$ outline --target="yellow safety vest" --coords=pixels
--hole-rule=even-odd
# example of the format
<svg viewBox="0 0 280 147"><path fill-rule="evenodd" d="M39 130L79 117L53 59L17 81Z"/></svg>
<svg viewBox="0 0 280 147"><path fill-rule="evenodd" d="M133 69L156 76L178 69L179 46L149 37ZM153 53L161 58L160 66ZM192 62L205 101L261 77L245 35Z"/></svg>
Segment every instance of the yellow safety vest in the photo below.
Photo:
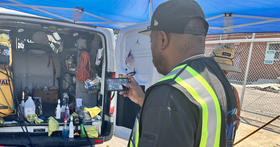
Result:
<svg viewBox="0 0 280 147"><path fill-rule="evenodd" d="M174 68L170 73L159 81L160 82L173 79L175 82L187 90L187 91L201 107L202 113L202 126L201 132L200 143L199 147L219 147L220 143L221 127L221 111L219 101L214 91L208 82L196 71L192 68L186 64L184 64ZM129 142L129 147L138 147L139 139L139 116L137 116L135 122Z"/></svg>

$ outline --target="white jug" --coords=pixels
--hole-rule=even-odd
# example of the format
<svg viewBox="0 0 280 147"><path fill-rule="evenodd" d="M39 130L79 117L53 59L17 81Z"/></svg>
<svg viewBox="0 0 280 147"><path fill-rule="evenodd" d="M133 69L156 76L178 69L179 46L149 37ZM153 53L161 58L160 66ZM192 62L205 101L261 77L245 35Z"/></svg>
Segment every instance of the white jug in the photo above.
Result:
<svg viewBox="0 0 280 147"><path fill-rule="evenodd" d="M33 102L31 95L30 97L29 95L27 100L24 104L24 115L26 119L28 115L31 114L35 114L35 105L34 100Z"/></svg>

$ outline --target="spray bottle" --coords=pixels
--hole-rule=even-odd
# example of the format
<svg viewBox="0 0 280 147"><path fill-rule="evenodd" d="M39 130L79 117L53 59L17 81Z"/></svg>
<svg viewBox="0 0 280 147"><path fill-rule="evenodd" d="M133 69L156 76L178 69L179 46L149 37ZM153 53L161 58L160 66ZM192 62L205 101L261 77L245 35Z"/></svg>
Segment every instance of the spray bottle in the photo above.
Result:
<svg viewBox="0 0 280 147"><path fill-rule="evenodd" d="M65 112L65 118L69 119L70 113L69 107L67 103L66 105Z"/></svg>
<svg viewBox="0 0 280 147"><path fill-rule="evenodd" d="M56 117L54 118L58 119L61 119L61 110L60 103L60 99L58 99L58 103L56 109Z"/></svg>
<svg viewBox="0 0 280 147"><path fill-rule="evenodd" d="M24 103L25 94L23 90L22 94L21 107L22 116L24 116L24 105L25 101Z"/></svg>
<svg viewBox="0 0 280 147"><path fill-rule="evenodd" d="M65 117L64 122L64 126L62 132L62 137L65 139L69 137L69 130L67 124L67 120Z"/></svg>
<svg viewBox="0 0 280 147"><path fill-rule="evenodd" d="M82 139L86 137L84 129L85 129L84 126L84 124L82 122L80 126L81 131L80 135L81 134L80 136Z"/></svg>
<svg viewBox="0 0 280 147"><path fill-rule="evenodd" d="M73 116L70 117L69 131L69 138L74 138L74 129L73 120Z"/></svg>
<svg viewBox="0 0 280 147"><path fill-rule="evenodd" d="M61 112L61 119L63 120L65 117L65 107L66 109L65 103L66 102L62 101Z"/></svg>
<svg viewBox="0 0 280 147"><path fill-rule="evenodd" d="M61 112L61 119L64 119L66 116L65 112L66 108L66 104L68 103L69 99L69 97L67 93L63 93L62 101Z"/></svg>

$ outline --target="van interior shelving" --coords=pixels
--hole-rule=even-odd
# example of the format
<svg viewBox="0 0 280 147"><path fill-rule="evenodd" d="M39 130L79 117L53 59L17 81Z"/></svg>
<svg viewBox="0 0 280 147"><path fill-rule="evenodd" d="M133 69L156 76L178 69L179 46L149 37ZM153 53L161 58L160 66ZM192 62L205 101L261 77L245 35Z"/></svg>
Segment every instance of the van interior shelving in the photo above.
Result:
<svg viewBox="0 0 280 147"><path fill-rule="evenodd" d="M12 65L8 67L13 74L13 86L14 113L4 118L4 124L0 128L0 145L13 145L28 144L25 127L28 129L29 135L32 139L32 143L39 144L50 142L49 146L62 144L67 145L88 144L87 139L74 138L74 140L64 140L61 136L61 131L63 128L63 119L58 119L59 125L59 129L48 138L48 118L52 116L55 118L57 104L59 99L64 102L64 95L68 96L66 103L69 105L70 113L74 112L78 113L76 106L76 98L82 99L82 106L89 108L96 106L102 110L96 117L92 118L86 113L77 114L83 116L86 127L95 126L99 136L91 141L102 142L109 139L112 135L112 124L109 112L111 92L104 90L105 77L111 77L113 73L107 72L106 39L102 33L92 30L81 29L77 27L66 26L50 22L46 23L27 21L5 20L0 20L0 34L5 34L10 42L12 50ZM32 97L36 106L36 113L38 117L44 120L41 124L29 123L19 110L23 91L25 95L24 99L26 102L28 96ZM79 81L78 78L85 78L83 73L77 76L77 71L79 67L86 58L90 63L85 64L85 70L89 71L87 81ZM82 52L86 52L88 56L84 56L81 61ZM35 99L40 101L35 102Z"/></svg>

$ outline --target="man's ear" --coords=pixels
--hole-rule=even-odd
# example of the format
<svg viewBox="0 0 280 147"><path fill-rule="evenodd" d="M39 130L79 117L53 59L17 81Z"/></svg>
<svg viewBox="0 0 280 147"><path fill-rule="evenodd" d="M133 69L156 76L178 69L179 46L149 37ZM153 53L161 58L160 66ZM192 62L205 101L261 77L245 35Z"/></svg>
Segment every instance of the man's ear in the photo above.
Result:
<svg viewBox="0 0 280 147"><path fill-rule="evenodd" d="M161 43L162 47L161 45L161 49L163 49L163 50L168 46L169 42L168 34L166 32L162 31L158 32L160 33L162 43L161 41Z"/></svg>

